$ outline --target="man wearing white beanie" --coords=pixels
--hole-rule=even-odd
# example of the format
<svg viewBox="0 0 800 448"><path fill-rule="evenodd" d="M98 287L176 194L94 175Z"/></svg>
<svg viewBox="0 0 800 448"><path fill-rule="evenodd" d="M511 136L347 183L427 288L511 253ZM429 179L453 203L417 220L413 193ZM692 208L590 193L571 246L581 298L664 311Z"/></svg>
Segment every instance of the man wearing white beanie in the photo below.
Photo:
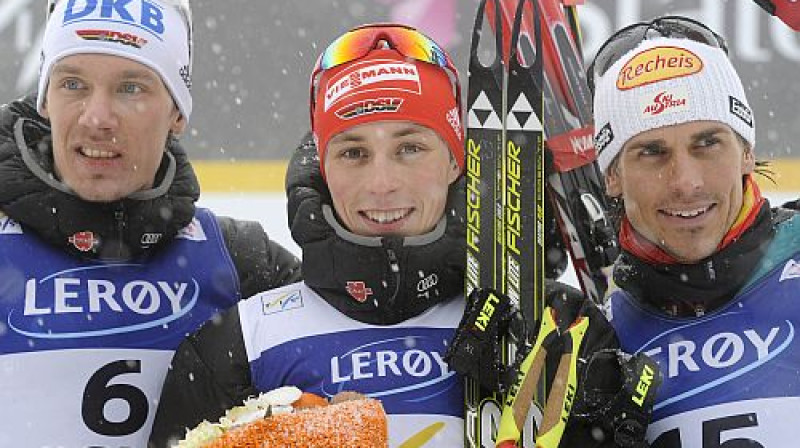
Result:
<svg viewBox="0 0 800 448"><path fill-rule="evenodd" d="M299 280L299 261L267 236L259 224L215 216L211 211L195 207L200 187L178 137L185 129L191 113L191 15L187 0L52 0L42 46L39 93L0 107L0 404L0 447L145 447L170 358L181 340L216 313L257 292Z"/></svg>
<svg viewBox="0 0 800 448"><path fill-rule="evenodd" d="M794 446L800 434L800 426L793 423L800 409L800 345L795 340L795 328L800 325L800 265L800 217L788 210L771 208L752 177L757 168L754 152L755 123L739 76L728 58L724 39L700 23L684 17L670 16L628 26L604 43L588 72L594 85L595 141L609 196L619 204L619 239L622 252L612 272L617 289L608 296L607 313L626 353L646 352L659 363L663 377L647 438L651 445L664 448L723 446Z"/></svg>

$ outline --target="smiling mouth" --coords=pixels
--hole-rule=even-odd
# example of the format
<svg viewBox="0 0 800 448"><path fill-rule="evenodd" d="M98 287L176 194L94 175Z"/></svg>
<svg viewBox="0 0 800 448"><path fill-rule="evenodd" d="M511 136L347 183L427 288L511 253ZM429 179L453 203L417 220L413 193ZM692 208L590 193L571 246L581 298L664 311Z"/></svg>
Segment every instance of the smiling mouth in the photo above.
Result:
<svg viewBox="0 0 800 448"><path fill-rule="evenodd" d="M367 210L359 212L359 213L368 220L378 224L391 224L399 221L409 216L413 210L412 208L402 208L404 209L382 210Z"/></svg>
<svg viewBox="0 0 800 448"><path fill-rule="evenodd" d="M674 217L684 219L691 219L696 218L703 215L708 212L715 207L715 204L710 204L710 205L703 207L685 210L675 210L663 209L659 211L667 216Z"/></svg>
<svg viewBox="0 0 800 448"><path fill-rule="evenodd" d="M78 152L85 157L93 159L111 159L116 158L121 156L118 153L111 151L84 146L79 148Z"/></svg>

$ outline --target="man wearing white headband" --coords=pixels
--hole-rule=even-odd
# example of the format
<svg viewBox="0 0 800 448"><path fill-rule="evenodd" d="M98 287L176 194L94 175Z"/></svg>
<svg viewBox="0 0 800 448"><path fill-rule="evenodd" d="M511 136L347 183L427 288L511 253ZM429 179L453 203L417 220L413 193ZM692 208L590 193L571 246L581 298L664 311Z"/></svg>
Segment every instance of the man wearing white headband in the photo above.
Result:
<svg viewBox="0 0 800 448"><path fill-rule="evenodd" d="M0 404L0 446L145 447L162 385L173 352L182 338L218 312L257 292L298 280L299 260L268 238L259 224L218 217L208 210L195 208L200 187L178 137L185 129L192 110L191 83L191 15L187 0L63 0L53 3L43 39L38 93L0 107Z"/></svg>
<svg viewBox="0 0 800 448"><path fill-rule="evenodd" d="M684 17L671 16L629 26L615 34L601 48L588 74L594 80L595 140L609 195L619 204L619 239L622 252L612 274L618 290L611 293L607 303L608 314L625 352L650 354L660 365L664 381L658 394L647 439L654 446L670 448L712 446L794 446L800 433L795 417L800 410L800 345L793 339L800 322L800 269L794 260L800 258L800 218L792 211L771 207L752 178L758 167L754 155L755 123L740 78L727 56L724 40L700 23Z"/></svg>

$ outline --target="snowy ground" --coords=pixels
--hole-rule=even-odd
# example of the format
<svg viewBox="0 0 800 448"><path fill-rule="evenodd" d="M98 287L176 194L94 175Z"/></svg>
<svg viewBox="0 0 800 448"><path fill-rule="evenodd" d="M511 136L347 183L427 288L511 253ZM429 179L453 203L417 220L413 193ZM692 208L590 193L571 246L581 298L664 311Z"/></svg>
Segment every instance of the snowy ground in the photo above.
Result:
<svg viewBox="0 0 800 448"><path fill-rule="evenodd" d="M292 239L288 229L286 213L286 202L284 193L204 193L200 202L201 206L209 208L218 214L244 219L260 221L272 239L277 241L297 255L301 253L299 248ZM788 200L800 197L800 193L796 194L764 192L773 205L778 205ZM568 269L562 280L573 285L577 285L577 280L572 271Z"/></svg>

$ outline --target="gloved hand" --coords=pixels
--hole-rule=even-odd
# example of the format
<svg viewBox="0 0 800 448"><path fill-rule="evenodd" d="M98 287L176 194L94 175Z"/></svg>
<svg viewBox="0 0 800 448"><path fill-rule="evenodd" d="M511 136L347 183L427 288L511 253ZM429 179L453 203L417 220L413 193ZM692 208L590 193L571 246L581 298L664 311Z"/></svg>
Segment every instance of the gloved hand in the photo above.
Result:
<svg viewBox="0 0 800 448"><path fill-rule="evenodd" d="M509 336L521 340L519 333L524 334L526 332L524 319L518 309L512 306L510 299L506 296L490 289L475 288L467 299L467 307L445 358L451 369L475 380L484 388L493 392L503 391L508 381L509 366L504 365L501 356L501 336ZM511 326L517 330L512 333Z"/></svg>
<svg viewBox="0 0 800 448"><path fill-rule="evenodd" d="M572 415L574 421L582 422L585 427L598 428L610 435L615 447L634 448L646 448L645 434L654 402L657 390L661 383L658 366L652 359L641 353L631 356L617 350L608 349L593 352L587 362L581 386Z"/></svg>
<svg viewBox="0 0 800 448"><path fill-rule="evenodd" d="M580 291L554 281L547 281L545 285L547 306L540 322L527 323L508 298L492 289L476 289L469 296L467 309L446 358L452 369L475 380L488 389L507 393L495 443L498 448L515 447L520 440L522 426L533 404L542 408L543 419L537 427L536 447L556 448L566 439L564 446L603 446L644 447L644 434L660 379L657 365L643 354L633 358L621 354L613 329L595 304L585 299ZM503 335L517 340L517 355L512 366L503 365L499 352ZM598 428L602 429L613 443L598 443L590 433ZM534 393L545 380L545 399L534 404Z"/></svg>

